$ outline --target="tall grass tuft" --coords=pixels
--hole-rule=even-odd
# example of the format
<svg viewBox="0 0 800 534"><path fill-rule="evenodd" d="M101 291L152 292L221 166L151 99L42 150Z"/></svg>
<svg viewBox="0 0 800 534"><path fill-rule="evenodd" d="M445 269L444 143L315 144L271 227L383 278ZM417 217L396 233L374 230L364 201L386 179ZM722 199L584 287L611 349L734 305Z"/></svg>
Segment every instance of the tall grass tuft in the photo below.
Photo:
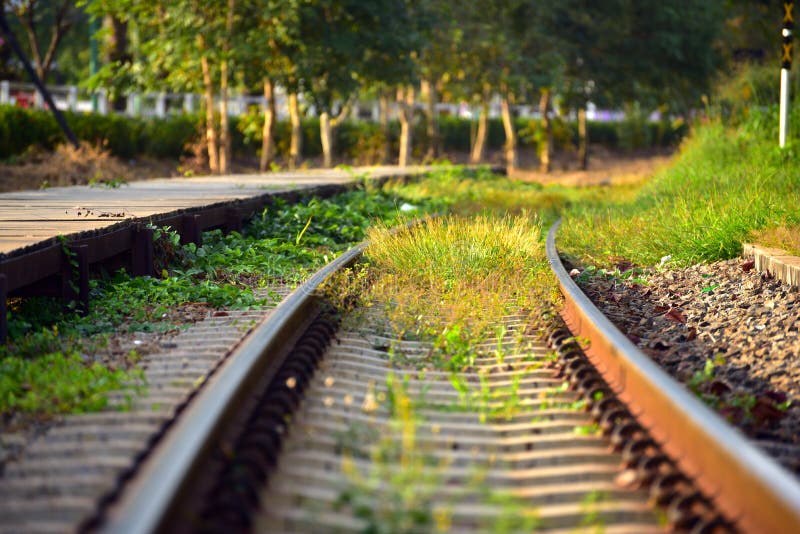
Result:
<svg viewBox="0 0 800 534"><path fill-rule="evenodd" d="M486 215L473 217L451 216L428 220L417 226L392 233L383 228L371 229L368 236L372 243L365 252L377 275L372 294L390 305L389 315L399 335L434 336L457 324L465 340L479 339L492 332L491 325L505 314L522 309L531 309L549 287L541 234L541 222L538 216L526 213L515 216L498 216Z"/></svg>

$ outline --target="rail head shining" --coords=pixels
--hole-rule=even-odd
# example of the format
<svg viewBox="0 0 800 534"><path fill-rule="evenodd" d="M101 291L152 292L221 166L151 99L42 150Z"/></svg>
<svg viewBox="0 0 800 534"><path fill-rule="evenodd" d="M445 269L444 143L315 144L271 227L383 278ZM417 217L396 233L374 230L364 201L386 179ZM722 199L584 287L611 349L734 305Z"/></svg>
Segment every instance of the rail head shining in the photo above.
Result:
<svg viewBox="0 0 800 534"><path fill-rule="evenodd" d="M356 261L367 244L363 243L351 249L316 273L283 300L231 355L221 367L208 381L144 462L118 502L114 504L105 518L100 530L109 533L145 534L158 531L178 501L199 459L203 457L223 426L232 404L242 395L242 384L258 379L254 376L275 372L283 361L275 355L283 350L282 345L293 336L308 310L313 306L313 293L332 274Z"/></svg>
<svg viewBox="0 0 800 534"><path fill-rule="evenodd" d="M765 454L658 366L611 323L580 289L567 272L560 259L555 243L555 237L560 224L560 219L549 230L546 245L547 257L560 285L565 301L562 313L573 334L590 339L587 355L596 366L615 392L659 444L717 505L725 516L746 533L800 532L800 482Z"/></svg>

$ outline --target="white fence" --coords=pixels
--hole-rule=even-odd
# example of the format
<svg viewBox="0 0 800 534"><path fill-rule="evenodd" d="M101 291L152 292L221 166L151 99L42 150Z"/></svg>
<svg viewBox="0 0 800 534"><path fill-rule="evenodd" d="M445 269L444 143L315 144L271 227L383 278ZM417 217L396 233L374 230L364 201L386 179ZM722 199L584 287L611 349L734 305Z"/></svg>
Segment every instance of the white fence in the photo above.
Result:
<svg viewBox="0 0 800 534"><path fill-rule="evenodd" d="M112 109L106 90L101 89L93 94L76 86L48 86L56 107L63 110L86 112L96 112L101 114L116 113L139 117L165 117L169 115L198 111L201 103L201 95L189 93L133 93L125 96L125 110L118 112ZM33 84L4 81L0 81L0 104L10 104L25 107L44 107L41 97ZM228 99L229 115L244 115L253 107L263 109L268 101L262 96L236 95ZM436 104L439 114L471 118L477 118L480 109L465 102ZM357 120L379 121L379 107L376 101L356 102L351 117ZM624 120L624 112L598 110L590 102L587 115L588 120L615 121ZM275 91L276 108L280 120L288 117L285 92L279 86ZM539 112L533 105L513 106L514 115L524 118L539 118ZM490 117L500 117L500 101L497 97L492 100L490 107ZM390 117L396 117L397 109L393 102L390 106ZM315 115L314 106L309 104L307 114ZM421 110L425 105L418 101L417 106Z"/></svg>

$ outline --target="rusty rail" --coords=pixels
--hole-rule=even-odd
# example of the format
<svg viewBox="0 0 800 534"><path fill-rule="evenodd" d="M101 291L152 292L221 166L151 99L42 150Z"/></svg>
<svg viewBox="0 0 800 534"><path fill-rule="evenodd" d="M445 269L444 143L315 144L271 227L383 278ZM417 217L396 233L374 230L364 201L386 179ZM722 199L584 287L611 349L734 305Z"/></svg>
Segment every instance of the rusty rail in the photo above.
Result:
<svg viewBox="0 0 800 534"><path fill-rule="evenodd" d="M271 380L287 356L287 350L316 315L318 300L312 293L332 274L356 261L366 245L362 244L351 249L316 273L289 295L285 299L262 324L257 327L214 375L187 408L164 439L145 461L119 501L112 506L99 530L103 532L150 533L165 527L165 522L175 515L182 500L196 489L191 486L199 476L198 472L212 451L214 442L228 429L236 411L246 405L255 387Z"/></svg>
<svg viewBox="0 0 800 534"><path fill-rule="evenodd" d="M664 450L719 508L720 512L743 532L754 533L800 532L800 485L795 478L762 452L665 372L642 352L605 317L583 293L571 278L561 262L555 244L555 236L560 225L560 220L550 229L547 240L547 255L565 299L562 316L574 335L589 339L590 345L585 352L618 396Z"/></svg>

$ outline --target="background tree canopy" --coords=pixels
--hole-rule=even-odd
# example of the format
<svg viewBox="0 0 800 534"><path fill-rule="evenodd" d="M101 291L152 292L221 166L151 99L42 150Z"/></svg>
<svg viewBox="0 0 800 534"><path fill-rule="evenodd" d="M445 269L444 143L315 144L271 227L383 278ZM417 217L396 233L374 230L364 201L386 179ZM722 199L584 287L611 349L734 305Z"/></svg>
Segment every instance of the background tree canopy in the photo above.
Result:
<svg viewBox="0 0 800 534"><path fill-rule="evenodd" d="M605 108L635 110L645 115L655 110L681 115L699 107L713 80L743 60L769 62L777 57L781 9L766 0L687 0L678 3L649 0L538 0L477 0L471 3L448 0L156 0L145 2L137 0L1 0L0 5L41 75L51 83L81 83L91 87L103 86L122 97L127 90L202 92L210 169L225 172L231 149L223 94L264 94L272 105L276 87L288 93L295 164L302 153L299 117L311 107L320 118L320 136L326 163L331 164L335 131L357 97L380 101L384 113L391 105L403 123L425 116L430 157L436 157L440 141L437 102L465 102L478 110L479 120L472 142L473 160L481 161L488 133L486 118L491 101L502 105L506 136L506 159L510 166L515 164L516 136L511 109L518 104L538 106L545 121L553 111L581 118L588 101ZM265 108L262 169L274 152L275 105ZM19 63L0 45L0 75L7 79L22 79ZM101 42L101 71L90 78L88 66L90 37ZM401 147L412 143L410 126L401 130ZM418 103L425 113L414 113ZM549 137L549 123L542 126Z"/></svg>

